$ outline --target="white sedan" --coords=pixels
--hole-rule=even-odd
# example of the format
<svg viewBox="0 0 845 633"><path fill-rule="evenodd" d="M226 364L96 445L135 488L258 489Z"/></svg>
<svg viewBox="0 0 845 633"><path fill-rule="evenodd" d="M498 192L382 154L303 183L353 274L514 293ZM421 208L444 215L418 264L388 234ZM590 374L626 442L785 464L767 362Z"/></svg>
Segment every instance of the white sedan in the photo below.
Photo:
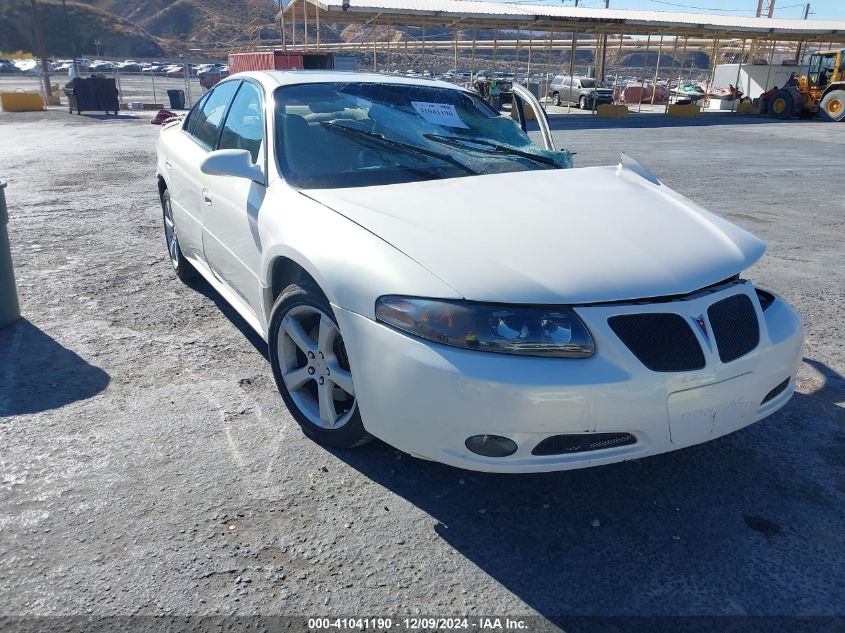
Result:
<svg viewBox="0 0 845 633"><path fill-rule="evenodd" d="M241 72L215 85L183 120L164 126L158 140L157 174L170 260L179 278L202 275L268 343L273 373L285 404L307 435L328 446L353 447L374 436L412 455L474 470L508 472L564 470L643 457L707 441L758 421L783 407L795 391L794 377L802 357L803 328L797 315L777 294L758 288L740 275L763 255L766 246L754 236L672 191L638 163L624 156L618 166L573 169L570 153L555 150L542 108L524 87L514 85L515 119L501 116L472 92L443 82L377 75L318 72ZM529 109L538 119L543 146L533 143L524 130Z"/></svg>

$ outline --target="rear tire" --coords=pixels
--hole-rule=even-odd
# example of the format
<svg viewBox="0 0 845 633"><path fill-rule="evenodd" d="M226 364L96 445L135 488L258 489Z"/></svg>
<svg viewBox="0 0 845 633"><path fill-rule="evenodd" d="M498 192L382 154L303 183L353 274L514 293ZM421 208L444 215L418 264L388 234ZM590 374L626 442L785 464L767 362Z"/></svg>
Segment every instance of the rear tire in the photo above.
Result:
<svg viewBox="0 0 845 633"><path fill-rule="evenodd" d="M795 105L794 100L792 95L789 91L781 90L770 100L768 108L768 112L770 116L784 120L793 117Z"/></svg>
<svg viewBox="0 0 845 633"><path fill-rule="evenodd" d="M305 434L320 444L340 448L352 448L366 443L371 437L364 428L359 410L349 363L342 335L328 300L313 283L301 282L287 287L277 299L273 308L268 335L269 356L276 384L286 406Z"/></svg>
<svg viewBox="0 0 845 633"><path fill-rule="evenodd" d="M820 103L819 109L821 117L826 121L835 122L840 122L845 120L845 90L833 90L824 96Z"/></svg>
<svg viewBox="0 0 845 633"><path fill-rule="evenodd" d="M183 282L187 282L195 278L197 274L192 265L185 259L180 247L175 224L173 219L172 206L169 192L166 188L161 195L166 244L171 265L178 278Z"/></svg>
<svg viewBox="0 0 845 633"><path fill-rule="evenodd" d="M559 92L555 92L552 97L553 101L553 105L560 107L562 104Z"/></svg>

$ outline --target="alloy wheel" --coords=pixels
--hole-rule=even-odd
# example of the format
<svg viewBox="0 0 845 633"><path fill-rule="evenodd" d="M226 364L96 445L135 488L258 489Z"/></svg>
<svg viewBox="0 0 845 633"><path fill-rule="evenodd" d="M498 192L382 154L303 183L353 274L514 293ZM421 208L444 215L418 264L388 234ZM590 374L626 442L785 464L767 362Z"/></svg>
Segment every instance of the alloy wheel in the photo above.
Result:
<svg viewBox="0 0 845 633"><path fill-rule="evenodd" d="M283 316L276 343L282 380L294 403L313 425L326 429L340 429L354 416L357 404L352 377L342 337L336 323L321 310L311 305L295 305Z"/></svg>
<svg viewBox="0 0 845 633"><path fill-rule="evenodd" d="M180 252L178 241L178 237L176 233L171 204L169 197L166 196L164 200L164 215L165 235L169 256L174 270L178 270L179 266Z"/></svg>

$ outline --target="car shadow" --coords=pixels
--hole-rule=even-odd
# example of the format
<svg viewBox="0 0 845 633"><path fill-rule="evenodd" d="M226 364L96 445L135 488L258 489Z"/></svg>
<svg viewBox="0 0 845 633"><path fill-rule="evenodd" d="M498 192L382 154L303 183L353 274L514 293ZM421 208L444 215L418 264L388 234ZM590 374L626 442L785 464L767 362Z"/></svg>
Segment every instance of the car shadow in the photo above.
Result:
<svg viewBox="0 0 845 633"><path fill-rule="evenodd" d="M66 348L24 318L0 331L0 417L36 413L58 408L74 402L91 398L105 389L110 381L109 375L101 369L90 364L74 352Z"/></svg>
<svg viewBox="0 0 845 633"><path fill-rule="evenodd" d="M839 548L845 473L845 417L836 403L845 399L845 380L831 368L809 358L806 362L822 376L825 384L812 394L797 394L789 405L769 419L709 443L658 456L596 468L544 474L514 475L476 473L415 459L377 441L355 450L331 451L350 466L429 515L437 537L542 616L564 627L570 616L646 616L642 630L660 630L651 617L740 614L845 613L836 591L824 589L845 565L845 551ZM579 630L631 630L631 622L619 619L594 629L582 626ZM735 630L757 630L746 620Z"/></svg>
<svg viewBox="0 0 845 633"><path fill-rule="evenodd" d="M262 356L265 360L269 362L269 357L267 344L261 337L219 293L203 278L198 275L186 283L188 287L213 301L218 310L228 319L253 346Z"/></svg>
<svg viewBox="0 0 845 633"><path fill-rule="evenodd" d="M140 118L140 116L128 114L93 114L82 112L81 116L91 119L100 121L127 120L136 120Z"/></svg>

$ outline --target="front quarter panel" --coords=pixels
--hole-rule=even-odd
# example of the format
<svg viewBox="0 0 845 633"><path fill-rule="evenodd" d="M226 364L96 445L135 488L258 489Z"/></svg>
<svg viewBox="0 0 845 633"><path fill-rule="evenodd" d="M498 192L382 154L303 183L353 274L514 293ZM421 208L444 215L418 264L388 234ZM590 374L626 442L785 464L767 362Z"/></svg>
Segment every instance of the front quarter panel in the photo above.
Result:
<svg viewBox="0 0 845 633"><path fill-rule="evenodd" d="M385 294L402 294L446 298L461 298L457 291L409 257L366 229L322 204L291 188L283 180L277 180L270 187L258 219L260 239L264 247L262 280L267 289L272 288L272 274L275 261L280 257L289 258L306 270L316 281L333 305L369 318L374 318L376 298ZM272 296L265 303L265 322L269 323Z"/></svg>

